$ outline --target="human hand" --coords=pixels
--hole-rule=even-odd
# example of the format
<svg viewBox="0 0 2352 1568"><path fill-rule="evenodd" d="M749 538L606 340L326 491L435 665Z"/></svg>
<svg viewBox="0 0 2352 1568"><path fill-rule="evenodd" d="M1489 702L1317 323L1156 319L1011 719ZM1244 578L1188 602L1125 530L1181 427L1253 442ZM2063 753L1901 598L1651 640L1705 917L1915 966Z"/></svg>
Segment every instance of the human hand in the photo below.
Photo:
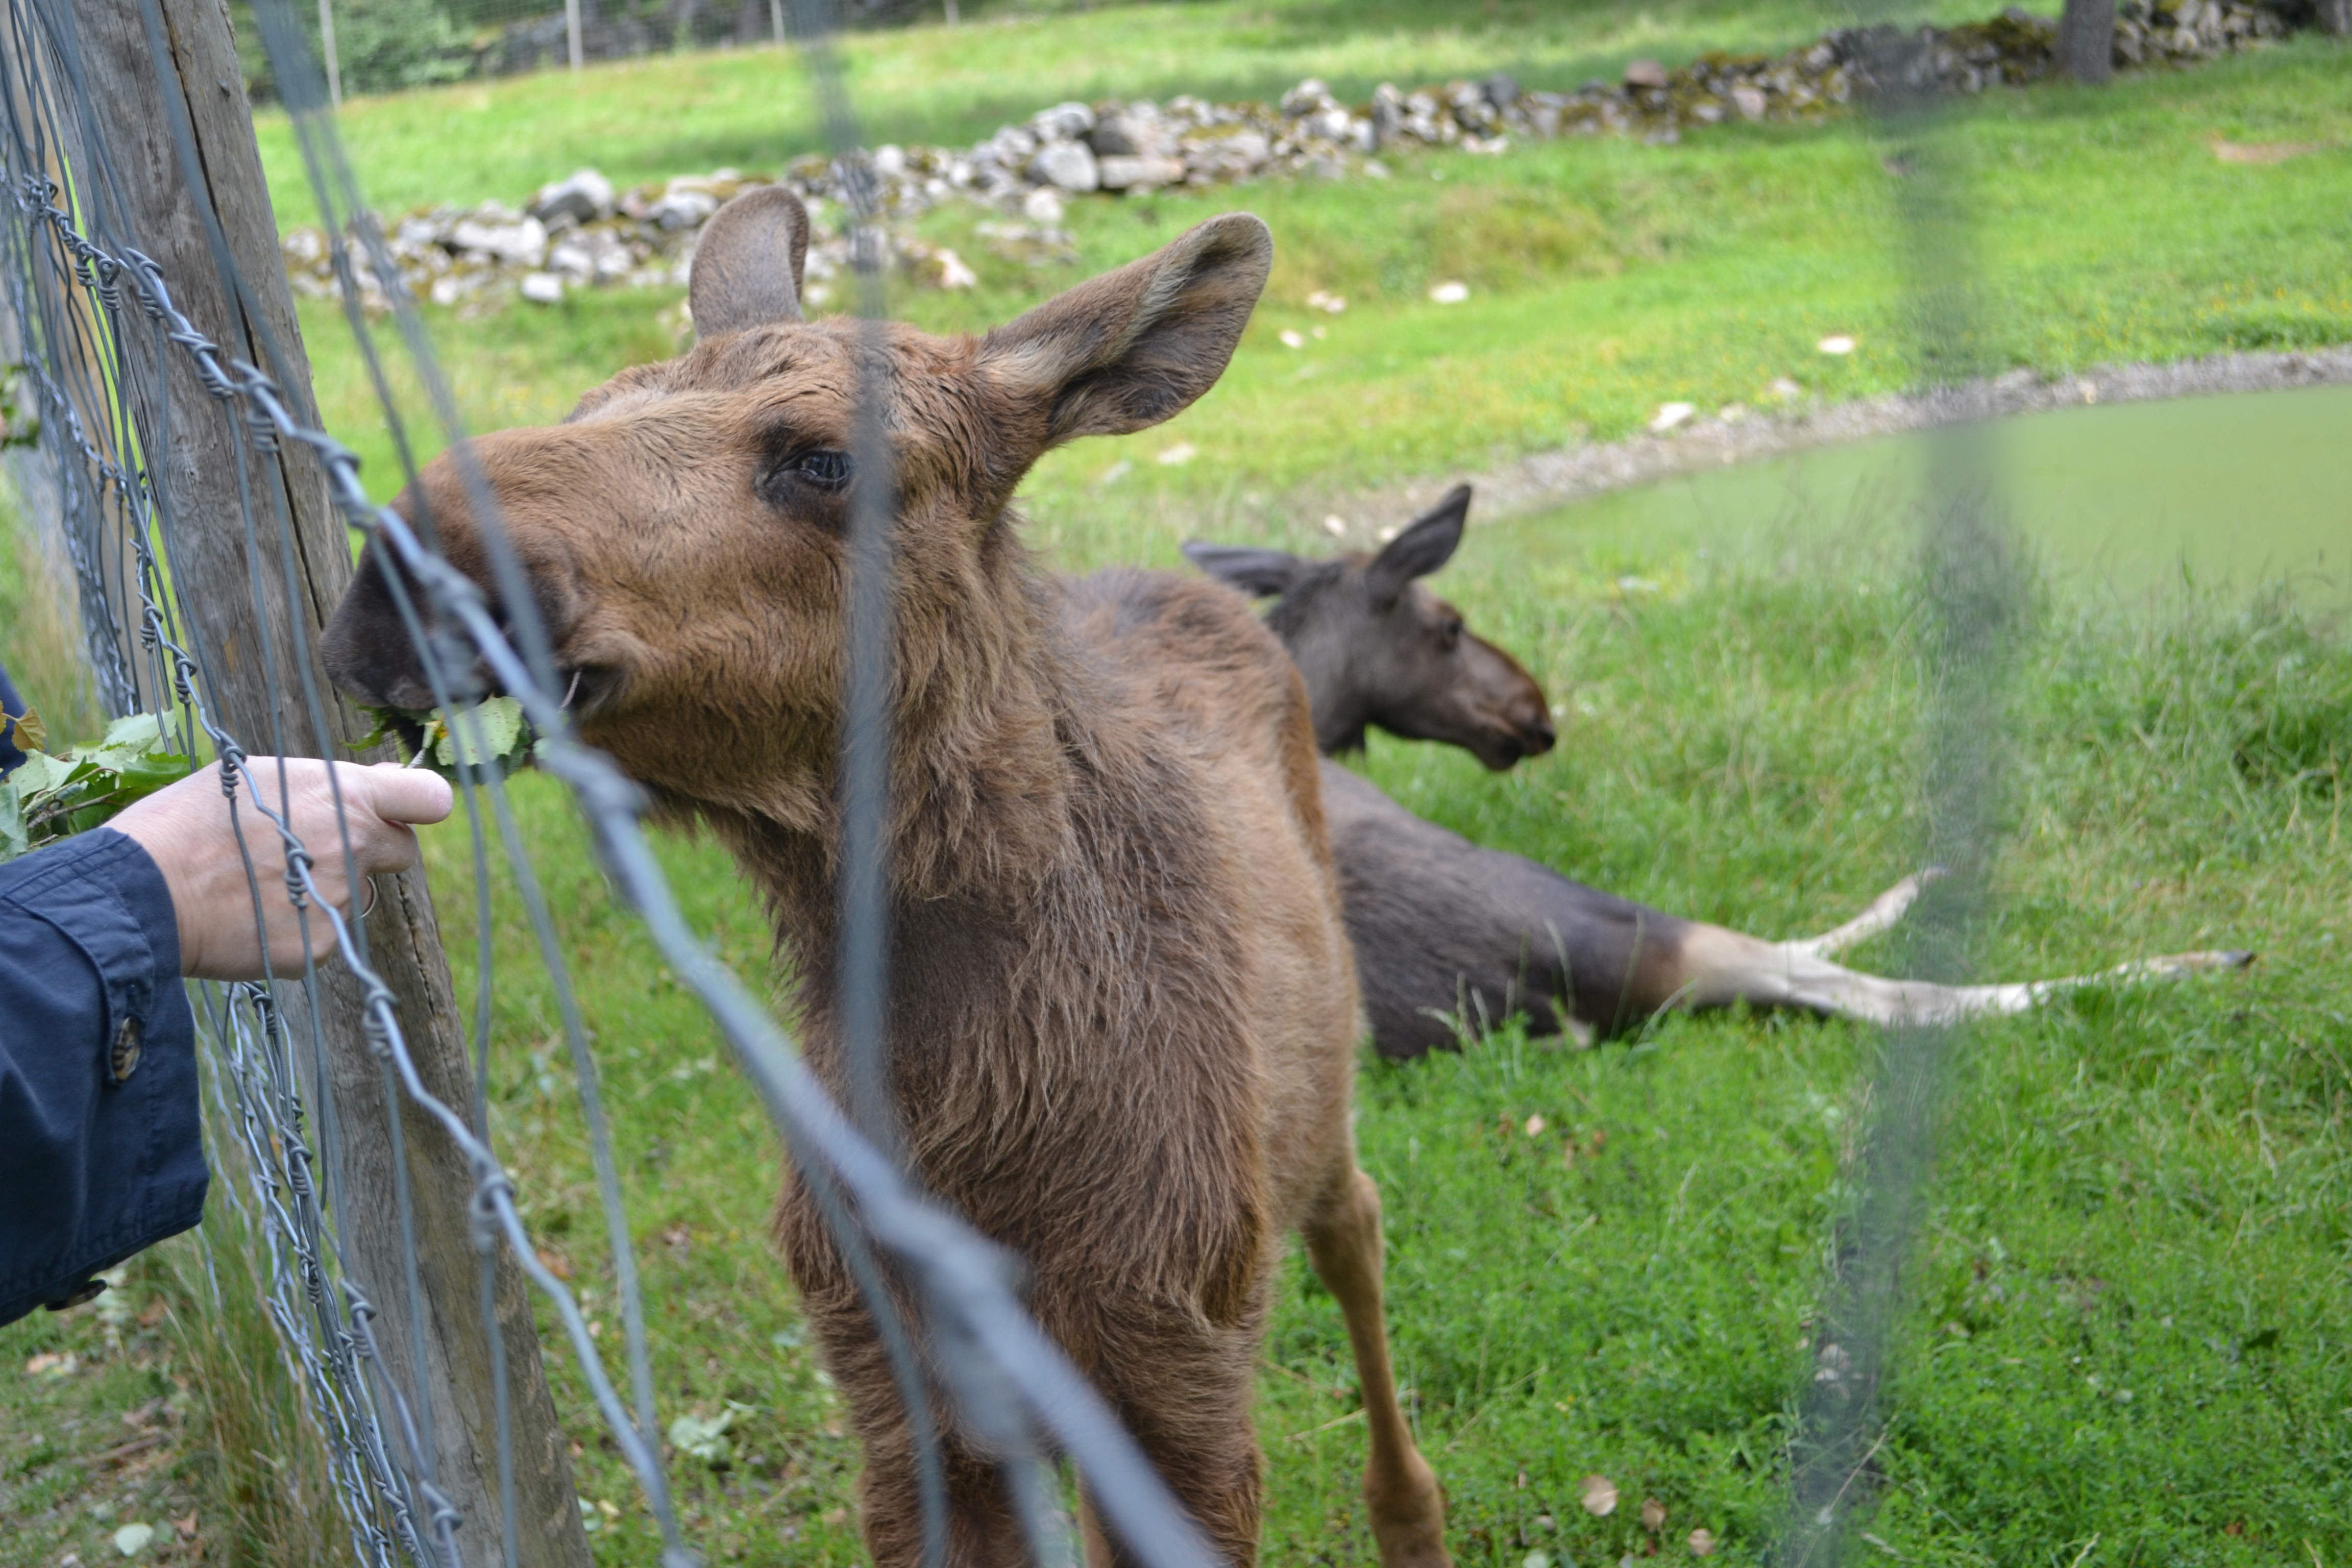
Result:
<svg viewBox="0 0 2352 1568"><path fill-rule="evenodd" d="M284 846L275 827L246 801L232 819L216 763L124 809L107 825L139 842L160 867L171 892L180 936L183 974L222 981L259 979L266 973L238 830L259 888L271 968L280 973L299 972L305 958L304 921L287 896ZM247 784L280 815L313 857L311 875L320 895L349 914L355 889L348 879L329 767L340 790L353 865L361 877L405 869L418 858L414 825L447 818L455 804L448 781L425 771L297 758L254 757L246 760ZM309 951L322 958L331 953L331 928L322 915L309 919Z"/></svg>

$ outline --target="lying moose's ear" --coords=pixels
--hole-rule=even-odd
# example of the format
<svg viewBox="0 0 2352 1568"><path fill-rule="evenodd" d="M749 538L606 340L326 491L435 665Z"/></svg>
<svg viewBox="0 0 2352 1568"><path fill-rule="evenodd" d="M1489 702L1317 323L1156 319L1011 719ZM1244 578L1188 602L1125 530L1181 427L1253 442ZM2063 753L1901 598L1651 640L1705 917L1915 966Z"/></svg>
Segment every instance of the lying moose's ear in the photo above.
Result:
<svg viewBox="0 0 2352 1568"><path fill-rule="evenodd" d="M800 296L809 231L806 209L792 190L777 185L756 188L730 201L706 223L695 246L689 281L689 310L698 340L771 322L802 321Z"/></svg>
<svg viewBox="0 0 2352 1568"><path fill-rule="evenodd" d="M1206 574L1255 597L1283 595L1290 590L1308 563L1286 552L1272 549L1219 545L1200 542L1188 542L1181 548L1187 558Z"/></svg>
<svg viewBox="0 0 2352 1568"><path fill-rule="evenodd" d="M1078 286L988 334L980 346L980 363L1012 396L1043 402L1048 411L1045 447L1087 435L1128 433L1166 420L1205 393L1227 365L1269 273L1272 238L1264 222L1247 214L1227 214L1192 229L1158 252Z"/></svg>
<svg viewBox="0 0 2352 1568"><path fill-rule="evenodd" d="M1367 568L1366 584L1375 604L1392 604L1412 580L1433 574L1444 565L1459 545L1473 489L1465 484L1459 485L1391 542Z"/></svg>

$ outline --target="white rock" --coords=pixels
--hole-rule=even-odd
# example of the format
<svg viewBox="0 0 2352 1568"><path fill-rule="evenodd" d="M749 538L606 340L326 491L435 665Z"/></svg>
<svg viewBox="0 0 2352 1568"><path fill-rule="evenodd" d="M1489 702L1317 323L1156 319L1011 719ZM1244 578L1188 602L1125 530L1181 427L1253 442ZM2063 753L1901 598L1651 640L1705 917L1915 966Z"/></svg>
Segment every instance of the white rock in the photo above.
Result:
<svg viewBox="0 0 2352 1568"><path fill-rule="evenodd" d="M1316 110L1331 99L1328 83L1319 79L1309 78L1302 80L1283 95L1277 107L1286 117L1296 118Z"/></svg>
<svg viewBox="0 0 2352 1568"><path fill-rule="evenodd" d="M1853 353L1857 341L1850 335L1835 334L1822 338L1817 344L1818 352L1825 355L1843 356Z"/></svg>
<svg viewBox="0 0 2352 1568"><path fill-rule="evenodd" d="M1307 341L1304 335L1295 329L1285 328L1279 332L1279 341L1286 347L1293 350L1303 349Z"/></svg>
<svg viewBox="0 0 2352 1568"><path fill-rule="evenodd" d="M549 253L547 267L550 271L577 280L583 280L594 277L597 268L597 257L584 245L568 240L555 244Z"/></svg>
<svg viewBox="0 0 2352 1568"><path fill-rule="evenodd" d="M1307 304L1311 308L1334 315L1343 313L1347 308L1347 300L1342 296L1318 289L1307 297Z"/></svg>
<svg viewBox="0 0 2352 1568"><path fill-rule="evenodd" d="M1441 304L1453 304L1465 301L1471 293L1466 283L1456 280L1441 281L1430 289L1429 297L1433 301Z"/></svg>
<svg viewBox="0 0 2352 1568"><path fill-rule="evenodd" d="M1742 117L1749 121L1758 121L1764 118L1768 106L1767 95L1759 88L1744 84L1733 86L1730 94L1733 104Z"/></svg>
<svg viewBox="0 0 2352 1568"><path fill-rule="evenodd" d="M1092 110L1085 103L1073 100L1064 102L1032 116L1031 124L1042 140L1051 141L1073 139L1086 134L1096 129L1097 120Z"/></svg>
<svg viewBox="0 0 2352 1568"><path fill-rule="evenodd" d="M1162 466L1178 466L1189 462L1198 455L1198 448L1191 442L1180 441L1161 450L1156 457L1156 461Z"/></svg>
<svg viewBox="0 0 2352 1568"><path fill-rule="evenodd" d="M908 167L907 153L899 145L887 143L872 151L871 164L877 174L887 178L895 178L904 174Z"/></svg>
<svg viewBox="0 0 2352 1568"><path fill-rule="evenodd" d="M1663 435L1687 422L1696 413L1696 405L1687 402L1671 402L1662 405L1648 426L1652 433Z"/></svg>
<svg viewBox="0 0 2352 1568"><path fill-rule="evenodd" d="M977 287L979 279L974 270L951 249L942 248L935 253L932 261L938 271L937 283L941 289L954 290L968 289Z"/></svg>
<svg viewBox="0 0 2352 1568"><path fill-rule="evenodd" d="M1097 157L1097 179L1101 188L1110 190L1140 190L1182 183L1186 171L1181 161L1175 158L1111 154Z"/></svg>
<svg viewBox="0 0 2352 1568"><path fill-rule="evenodd" d="M697 228L715 213L719 204L716 196L705 191L673 187L646 212L646 219L667 231Z"/></svg>
<svg viewBox="0 0 2352 1568"><path fill-rule="evenodd" d="M1023 216L1032 223L1047 226L1058 226L1065 216L1064 204L1058 193L1051 186L1041 186L1029 192L1023 201Z"/></svg>
<svg viewBox="0 0 2352 1568"><path fill-rule="evenodd" d="M1033 182L1073 193L1089 192L1101 188L1100 172L1094 152L1083 143L1075 141L1051 143L1040 150L1028 163L1024 171Z"/></svg>
<svg viewBox="0 0 2352 1568"><path fill-rule="evenodd" d="M544 222L564 216L583 224L612 214L614 206L614 191L611 182L597 170L590 167L578 170L565 179L541 186L529 209L530 215Z"/></svg>
<svg viewBox="0 0 2352 1568"><path fill-rule="evenodd" d="M1323 521L1322 525L1326 532L1336 538L1344 538L1348 532L1349 526L1346 519L1337 514L1328 514Z"/></svg>
<svg viewBox="0 0 2352 1568"><path fill-rule="evenodd" d="M536 303L550 304L560 302L564 291L563 279L552 272L534 271L525 275L520 281L520 288L522 298Z"/></svg>
<svg viewBox="0 0 2352 1568"><path fill-rule="evenodd" d="M1768 389L1775 398L1784 401L1793 399L1802 395L1803 388L1792 379L1784 376L1774 379Z"/></svg>
<svg viewBox="0 0 2352 1568"><path fill-rule="evenodd" d="M457 250L488 254L508 264L536 268L543 262L549 239L544 225L535 218L524 216L509 222L488 222L473 216L459 220L450 230L448 245Z"/></svg>
<svg viewBox="0 0 2352 1568"><path fill-rule="evenodd" d="M153 1526L142 1522L124 1524L113 1533L112 1541L117 1551L126 1558L138 1554L152 1542L157 1532Z"/></svg>

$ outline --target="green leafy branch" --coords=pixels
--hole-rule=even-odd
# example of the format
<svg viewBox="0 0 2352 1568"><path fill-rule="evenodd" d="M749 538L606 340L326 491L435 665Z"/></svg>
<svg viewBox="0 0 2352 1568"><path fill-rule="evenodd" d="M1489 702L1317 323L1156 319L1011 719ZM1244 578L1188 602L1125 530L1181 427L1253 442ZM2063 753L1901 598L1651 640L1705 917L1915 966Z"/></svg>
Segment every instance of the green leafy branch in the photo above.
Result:
<svg viewBox="0 0 2352 1568"><path fill-rule="evenodd" d="M194 773L197 765L192 757L166 751L158 718L152 714L133 714L112 723L100 742L55 754L41 749L47 735L37 713L29 711L5 727L27 759L0 783L0 863L11 860L34 849L104 824L126 806Z"/></svg>
<svg viewBox="0 0 2352 1568"><path fill-rule="evenodd" d="M453 711L382 708L366 710L376 721L377 729L352 744L356 751L396 741L410 767L424 766L455 781L465 769L504 778L533 760L539 738L516 699L502 695Z"/></svg>

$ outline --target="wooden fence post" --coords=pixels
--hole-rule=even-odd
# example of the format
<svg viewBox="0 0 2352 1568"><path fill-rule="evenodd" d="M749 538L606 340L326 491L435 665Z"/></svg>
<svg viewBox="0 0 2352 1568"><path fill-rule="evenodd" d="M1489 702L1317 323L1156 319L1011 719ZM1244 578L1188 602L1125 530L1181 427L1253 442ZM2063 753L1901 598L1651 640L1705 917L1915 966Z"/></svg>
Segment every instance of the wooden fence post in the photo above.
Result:
<svg viewBox="0 0 2352 1568"><path fill-rule="evenodd" d="M224 0L75 0L71 8L131 241L157 262L179 308L228 353L274 371L291 408L315 418L309 373ZM328 1049L327 1084L310 1083L313 1147L322 1141L316 1099L323 1089L336 1110L330 1191L345 1195L335 1218L352 1279L378 1310L373 1335L390 1378L430 1411L429 1459L436 1487L463 1516L458 1546L466 1568L491 1568L503 1558L491 1342L481 1321L479 1265L467 1219L473 1184L467 1162L436 1123L401 1100L398 1128L414 1207L424 1321L413 1315L383 1068L362 1037L361 987L343 965L322 970L320 1013ZM353 570L349 536L310 455L299 447L248 466L264 561L247 563L231 428L184 355L173 354L168 374L171 447L156 482L172 505L173 583L194 645L206 650L205 700L217 720L250 751L319 754L304 695L307 674L341 749L370 728L336 697L316 657L318 635ZM495 1255L494 1298L503 1339L516 1468L520 1561L527 1568L589 1568L564 1435L557 1425L521 1273L501 1245ZM462 1026L422 868L378 881L379 900L366 929L372 963L394 994L408 1046L427 1089L461 1112L472 1100ZM215 268L206 206L247 289L236 299ZM280 499L292 520L294 592L277 542ZM200 181L186 177L174 124L192 126ZM299 990L289 990L300 1058L310 1055ZM311 651L307 672L293 654L298 623ZM396 1462L407 1457L387 1409L387 1436Z"/></svg>

